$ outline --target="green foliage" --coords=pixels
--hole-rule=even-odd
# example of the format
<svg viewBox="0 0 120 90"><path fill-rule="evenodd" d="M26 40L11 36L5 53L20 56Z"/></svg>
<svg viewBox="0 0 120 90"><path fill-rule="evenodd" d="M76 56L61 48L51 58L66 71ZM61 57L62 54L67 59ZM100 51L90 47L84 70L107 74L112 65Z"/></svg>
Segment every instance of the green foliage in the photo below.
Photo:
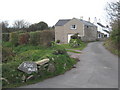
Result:
<svg viewBox="0 0 120 90"><path fill-rule="evenodd" d="M71 39L69 43L70 46L74 48L78 47L82 44L81 43L80 39Z"/></svg>
<svg viewBox="0 0 120 90"><path fill-rule="evenodd" d="M40 41L40 36L39 32L30 32L30 42L29 40L30 44L34 45L38 45Z"/></svg>
<svg viewBox="0 0 120 90"><path fill-rule="evenodd" d="M15 58L16 61L36 61L42 58L44 55L49 54L50 54L51 51L47 50L41 51L43 50L30 50L23 52L17 55Z"/></svg>
<svg viewBox="0 0 120 90"><path fill-rule="evenodd" d="M40 23L33 24L28 28L32 31L43 30L49 29L48 28L48 27L47 23L43 22L38 22Z"/></svg>
<svg viewBox="0 0 120 90"><path fill-rule="evenodd" d="M112 32L110 33L110 37L107 41L106 39L105 46L105 47L113 53L119 55L120 57L120 51L119 53L120 49L120 40L119 42L120 38L120 26L119 13L120 1L115 1L117 2L112 2L108 3L108 4L106 8L106 10L108 14L108 16L110 20L110 24L112 28Z"/></svg>
<svg viewBox="0 0 120 90"><path fill-rule="evenodd" d="M10 43L11 41L13 45L17 46L18 44L18 32L14 32L10 33Z"/></svg>
<svg viewBox="0 0 120 90"><path fill-rule="evenodd" d="M18 39L19 37L19 41L18 41L20 45L24 44L28 44L29 42L29 34L27 33L23 33L19 34L19 35Z"/></svg>
<svg viewBox="0 0 120 90"><path fill-rule="evenodd" d="M116 29L112 31L111 34L111 38L110 36L111 40L114 40L112 41L116 44L118 44L118 42L120 39L120 30Z"/></svg>
<svg viewBox="0 0 120 90"><path fill-rule="evenodd" d="M9 41L9 33L3 33L2 36L2 40L6 42L7 41Z"/></svg>
<svg viewBox="0 0 120 90"><path fill-rule="evenodd" d="M40 45L46 46L50 46L52 40L53 41L54 41L55 35L54 36L54 31L50 30L52 31L46 30L44 31L42 31L40 41Z"/></svg>
<svg viewBox="0 0 120 90"><path fill-rule="evenodd" d="M53 41L52 40L50 46L54 47L54 46L58 45Z"/></svg>
<svg viewBox="0 0 120 90"><path fill-rule="evenodd" d="M81 45L80 46L75 48L70 46L69 44L61 44L60 46L66 49L72 49L79 50L83 50L87 45L87 43L81 42Z"/></svg>
<svg viewBox="0 0 120 90"><path fill-rule="evenodd" d="M75 60L70 58L67 54L68 53L57 54L59 55L54 55L53 52L58 51L61 53L61 52L65 52L65 49L62 47L57 45L53 47L45 47L29 45L20 45L18 46L13 48L14 53L16 53L16 54L12 59L10 62L3 63L2 66L2 77L7 79L10 84L9 84L4 81L3 82L2 86L5 87L10 87L8 88L24 85L31 84L37 82L38 82L47 78L55 76L63 73L71 68L72 68L72 67L76 62ZM24 61L33 61L33 62L44 59L45 58L49 58L50 60L49 64L50 63L51 63L55 66L55 70L54 72L50 72L48 71L48 67L44 67L40 69L38 69L38 72L30 74L30 75L18 70L19 69L17 69L20 64ZM31 75L33 75L33 78L32 78L28 80L26 78L27 78ZM25 78L25 80L23 83L23 78Z"/></svg>
<svg viewBox="0 0 120 90"><path fill-rule="evenodd" d="M120 44L117 43L116 45L115 42L113 39L110 38L108 39L104 42L104 46L111 52L116 55L120 56L120 51L119 49L120 45L119 47Z"/></svg>
<svg viewBox="0 0 120 90"><path fill-rule="evenodd" d="M71 41L70 39L69 45L74 48L79 47L81 43L82 42L80 37L79 36L78 37L79 33L77 33L72 36L71 37Z"/></svg>
<svg viewBox="0 0 120 90"><path fill-rule="evenodd" d="M71 39L81 39L78 35L80 34L78 33L74 34L72 37L71 35Z"/></svg>
<svg viewBox="0 0 120 90"><path fill-rule="evenodd" d="M6 47L2 47L2 62L7 62L11 60L12 60L12 59L14 55L13 50L12 52L12 48Z"/></svg>
<svg viewBox="0 0 120 90"><path fill-rule="evenodd" d="M52 31L46 30L44 31L30 32L30 42L29 40L30 44L35 45L49 46L51 45L51 41L54 41L54 31L50 30Z"/></svg>
<svg viewBox="0 0 120 90"><path fill-rule="evenodd" d="M10 33L10 42L15 46L21 45L24 44L38 45L45 46L51 46L51 41L54 41L55 39L55 34L53 30L47 30L43 31L39 31L27 33L18 32L14 32Z"/></svg>
<svg viewBox="0 0 120 90"><path fill-rule="evenodd" d="M58 49L54 51L53 54L57 55L62 54L66 54L66 50L60 49Z"/></svg>
<svg viewBox="0 0 120 90"><path fill-rule="evenodd" d="M60 40L57 40L56 43L60 43Z"/></svg>
<svg viewBox="0 0 120 90"><path fill-rule="evenodd" d="M76 51L72 49L68 50L70 49L66 50L67 52L78 53L82 53L77 51Z"/></svg>
<svg viewBox="0 0 120 90"><path fill-rule="evenodd" d="M11 47L11 49L14 45L10 42L2 42L2 46L7 47Z"/></svg>

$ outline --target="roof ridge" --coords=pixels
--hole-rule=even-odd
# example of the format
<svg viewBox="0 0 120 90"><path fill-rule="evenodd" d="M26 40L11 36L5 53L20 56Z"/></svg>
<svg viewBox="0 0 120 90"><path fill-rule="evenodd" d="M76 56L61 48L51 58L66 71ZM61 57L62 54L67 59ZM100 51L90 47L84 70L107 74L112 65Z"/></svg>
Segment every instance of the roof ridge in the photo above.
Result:
<svg viewBox="0 0 120 90"><path fill-rule="evenodd" d="M72 20L70 19L58 19L61 20Z"/></svg>

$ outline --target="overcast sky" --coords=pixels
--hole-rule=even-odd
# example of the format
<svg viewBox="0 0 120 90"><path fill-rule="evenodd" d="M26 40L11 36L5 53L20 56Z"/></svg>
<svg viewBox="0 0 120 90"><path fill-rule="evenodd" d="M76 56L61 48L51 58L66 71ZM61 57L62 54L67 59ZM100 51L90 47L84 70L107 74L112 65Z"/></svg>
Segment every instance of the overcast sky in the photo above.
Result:
<svg viewBox="0 0 120 90"><path fill-rule="evenodd" d="M89 16L91 18L91 22L95 21L94 20L94 17L97 17L98 21L100 18L101 23L106 24L106 21L105 16L106 18L105 10L104 10L107 3L107 2L116 1L114 0L0 0L0 21L6 21L6 19L9 23L13 23L15 19L16 20L21 20L23 19L28 22L32 24L33 23L37 23L41 21L42 21L46 22L49 26L53 26L59 19L72 19L73 17L78 18L80 18L82 15L84 20L88 20Z"/></svg>

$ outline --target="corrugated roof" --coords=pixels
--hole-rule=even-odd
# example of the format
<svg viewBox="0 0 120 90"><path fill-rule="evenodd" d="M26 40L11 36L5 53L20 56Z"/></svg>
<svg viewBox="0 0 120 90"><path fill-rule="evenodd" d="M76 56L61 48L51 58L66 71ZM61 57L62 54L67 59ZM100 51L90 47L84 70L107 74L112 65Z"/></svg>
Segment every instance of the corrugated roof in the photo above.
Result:
<svg viewBox="0 0 120 90"><path fill-rule="evenodd" d="M72 19L61 19L54 25L57 26L63 26L64 25ZM96 26L94 24L87 21L83 20L80 19L81 22L86 25L91 26Z"/></svg>

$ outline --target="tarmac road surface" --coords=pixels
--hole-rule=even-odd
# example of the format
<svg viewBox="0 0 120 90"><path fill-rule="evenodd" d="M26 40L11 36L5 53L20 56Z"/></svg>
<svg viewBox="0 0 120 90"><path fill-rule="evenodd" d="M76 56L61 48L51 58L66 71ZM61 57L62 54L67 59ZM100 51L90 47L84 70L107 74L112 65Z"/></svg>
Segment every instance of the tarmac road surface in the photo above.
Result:
<svg viewBox="0 0 120 90"><path fill-rule="evenodd" d="M93 43L89 43L87 47L81 52L83 53L79 55L80 60L81 61L76 64L76 68L74 68L71 70L66 72L65 74L54 77L35 84L19 87L22 88L118 88L118 57L112 54L107 50L104 48L103 43L104 42L91 42Z"/></svg>

